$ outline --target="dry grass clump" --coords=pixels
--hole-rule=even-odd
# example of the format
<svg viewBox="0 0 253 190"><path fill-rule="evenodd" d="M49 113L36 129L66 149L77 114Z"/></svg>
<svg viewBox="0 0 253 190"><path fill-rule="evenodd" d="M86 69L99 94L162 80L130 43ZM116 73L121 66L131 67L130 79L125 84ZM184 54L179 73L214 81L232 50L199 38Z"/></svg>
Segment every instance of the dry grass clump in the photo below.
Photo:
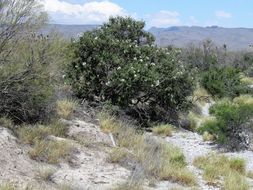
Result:
<svg viewBox="0 0 253 190"><path fill-rule="evenodd" d="M247 173L247 177L251 178L252 180L253 178L253 171L248 171Z"/></svg>
<svg viewBox="0 0 253 190"><path fill-rule="evenodd" d="M201 125L202 119L203 117L193 112L189 112L188 117L188 118L190 122L190 129L194 130L193 131Z"/></svg>
<svg viewBox="0 0 253 190"><path fill-rule="evenodd" d="M37 177L39 181L40 180L43 181L48 182L52 181L52 177L57 170L55 168L49 167L42 167L38 169Z"/></svg>
<svg viewBox="0 0 253 190"><path fill-rule="evenodd" d="M251 95L241 95L241 96L234 98L233 102L240 104L244 104L253 105L253 96Z"/></svg>
<svg viewBox="0 0 253 190"><path fill-rule="evenodd" d="M78 188L74 188L71 184L61 184L56 188L59 190L75 190Z"/></svg>
<svg viewBox="0 0 253 190"><path fill-rule="evenodd" d="M245 177L245 162L243 159L237 158L229 158L223 155L219 155L211 154L213 155L203 156L199 157L194 160L194 165L199 168L203 170L204 170L203 176L206 181L210 184L218 184L220 179L221 181L224 177L224 181L223 186L225 190L232 190L228 183L231 181L237 176L238 180L236 184L235 183L233 188L238 189L242 189L240 188L245 187L248 185L244 185L247 183Z"/></svg>
<svg viewBox="0 0 253 190"><path fill-rule="evenodd" d="M76 101L75 100L65 99L63 100L58 100L56 104L56 111L59 117L66 119L69 119L73 113L77 106L78 105Z"/></svg>
<svg viewBox="0 0 253 190"><path fill-rule="evenodd" d="M121 123L112 116L108 115L110 114L105 113L101 113L98 115L100 128L101 128L103 132L108 133L113 133L113 134L117 133L118 130L119 132L122 126L122 123Z"/></svg>
<svg viewBox="0 0 253 190"><path fill-rule="evenodd" d="M205 131L202 136L203 140L206 141L214 141L215 139L215 137L211 134L209 132Z"/></svg>
<svg viewBox="0 0 253 190"><path fill-rule="evenodd" d="M227 174L224 179L224 185L223 189L226 190L249 190L250 188L248 183L245 177L236 172L231 172Z"/></svg>
<svg viewBox="0 0 253 190"><path fill-rule="evenodd" d="M189 112L188 117L188 118L190 122L190 129L194 131L200 127L201 126L203 126L201 125L207 121L215 119L214 118L210 116L205 116L197 114L193 112Z"/></svg>
<svg viewBox="0 0 253 190"><path fill-rule="evenodd" d="M186 165L185 158L180 149L169 144L161 143L160 146L160 153L154 157L154 155L157 152L153 152L153 158L149 158L152 159L158 159L153 161L153 166L155 166L156 167L152 167L152 163L150 168L150 173L154 173L160 180L168 180L190 186L192 186L196 184L196 179L194 175L186 168Z"/></svg>
<svg viewBox="0 0 253 190"><path fill-rule="evenodd" d="M42 125L38 125L34 126L22 126L18 131L18 136L21 141L26 144L32 145L35 144L36 141L40 141L46 138L51 132L50 128Z"/></svg>
<svg viewBox="0 0 253 190"><path fill-rule="evenodd" d="M29 151L29 156L32 157L30 158L38 161L45 162L51 164L56 164L60 162L60 160L65 160L70 156L73 151L73 147L69 142L65 141L51 141L44 140L40 141L36 141L33 148Z"/></svg>
<svg viewBox="0 0 253 190"><path fill-rule="evenodd" d="M248 85L253 85L253 77L248 77L244 76L246 77L242 77L241 82Z"/></svg>
<svg viewBox="0 0 253 190"><path fill-rule="evenodd" d="M139 185L128 183L130 182L125 182L127 183L119 184L117 187L113 188L111 189L113 190L144 190L144 188Z"/></svg>
<svg viewBox="0 0 253 190"><path fill-rule="evenodd" d="M39 161L46 162L52 164L57 164L61 159L65 159L69 156L73 149L73 147L69 142L61 140L62 141L53 140L49 140L52 139L48 136L52 135L55 136L62 137L66 136L68 129L67 127L58 121L56 121L47 126L42 125L28 126L22 126L18 129L17 133L19 138L23 143L28 144L33 146L29 152L29 156L33 159Z"/></svg>
<svg viewBox="0 0 253 190"><path fill-rule="evenodd" d="M7 129L13 130L14 126L14 124L12 120L6 117L1 117L0 120L0 126L2 127L9 128Z"/></svg>
<svg viewBox="0 0 253 190"><path fill-rule="evenodd" d="M194 92L193 93L194 100L198 102L202 105L206 103L206 99L210 99L211 97L211 95L203 88L198 86Z"/></svg>
<svg viewBox="0 0 253 190"><path fill-rule="evenodd" d="M9 183L5 183L0 185L0 190L15 190L15 186L14 188L13 184Z"/></svg>
<svg viewBox="0 0 253 190"><path fill-rule="evenodd" d="M181 150L167 143L164 143L160 140L150 136L146 136L138 132L135 128L128 126L128 125L118 121L114 118L107 116L104 121L100 116L100 124L102 129L113 134L119 147L114 149L109 155L108 159L112 162L116 162L122 164L124 160L128 163L129 159L134 163L138 163L142 169L145 176L151 179L155 178L161 180L169 180L181 183L185 185L195 185L196 181L195 177L186 167L185 158Z"/></svg>
<svg viewBox="0 0 253 190"><path fill-rule="evenodd" d="M154 133L161 136L172 136L173 126L168 124L166 125L160 125L153 128L152 129L153 133Z"/></svg>
<svg viewBox="0 0 253 190"><path fill-rule="evenodd" d="M61 122L58 120L51 122L48 127L50 128L50 135L53 135L59 137L66 137L69 129L69 127L65 125Z"/></svg>
<svg viewBox="0 0 253 190"><path fill-rule="evenodd" d="M119 163L124 159L128 157L129 153L127 150L128 149L118 147L116 148L115 148L109 153L108 160L112 163Z"/></svg>
<svg viewBox="0 0 253 190"><path fill-rule="evenodd" d="M40 141L47 138L50 135L52 135L60 137L64 137L67 135L68 127L58 121L56 121L52 123L48 126L40 125L31 126L33 125L25 126L21 126L18 130L17 132L19 137L22 142L26 144L33 145L36 141Z"/></svg>

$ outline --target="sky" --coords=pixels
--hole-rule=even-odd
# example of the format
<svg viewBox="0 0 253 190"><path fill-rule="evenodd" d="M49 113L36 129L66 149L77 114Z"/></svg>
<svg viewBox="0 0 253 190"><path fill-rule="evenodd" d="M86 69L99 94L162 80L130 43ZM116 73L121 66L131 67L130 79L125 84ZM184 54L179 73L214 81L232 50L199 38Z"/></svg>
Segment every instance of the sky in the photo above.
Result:
<svg viewBox="0 0 253 190"><path fill-rule="evenodd" d="M164 28L172 26L213 26L213 25L232 28L233 27L242 27L253 28L253 0L40 0L46 10L49 14L51 23L64 24L101 24L107 21L110 16L130 16L138 20L142 20L146 22L146 28L155 27L160 27Z"/></svg>

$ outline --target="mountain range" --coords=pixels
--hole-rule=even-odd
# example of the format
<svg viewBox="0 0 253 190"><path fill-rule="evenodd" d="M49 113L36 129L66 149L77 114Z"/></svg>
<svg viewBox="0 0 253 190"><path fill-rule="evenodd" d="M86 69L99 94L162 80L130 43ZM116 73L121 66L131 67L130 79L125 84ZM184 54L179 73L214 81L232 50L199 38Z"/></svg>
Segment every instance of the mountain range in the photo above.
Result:
<svg viewBox="0 0 253 190"><path fill-rule="evenodd" d="M153 27L148 30L150 32L155 36L157 44L162 47L166 46L171 45L178 47L184 47L190 44L200 45L203 41L208 39L213 41L217 46L222 46L226 43L227 48L234 51L243 50L250 50L250 47L253 43L253 28L226 28L215 26L206 27L192 26L191 27L185 26L176 26L172 27L164 28L159 28ZM84 32L92 30L98 27L98 25L50 25L43 31L47 32L53 29L59 32L66 38L75 38Z"/></svg>

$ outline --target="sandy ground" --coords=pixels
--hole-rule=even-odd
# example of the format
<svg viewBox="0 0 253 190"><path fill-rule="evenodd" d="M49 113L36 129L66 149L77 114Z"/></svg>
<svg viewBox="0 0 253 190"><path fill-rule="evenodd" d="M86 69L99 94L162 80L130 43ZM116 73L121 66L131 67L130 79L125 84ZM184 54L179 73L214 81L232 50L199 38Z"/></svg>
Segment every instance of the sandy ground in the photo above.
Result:
<svg viewBox="0 0 253 190"><path fill-rule="evenodd" d="M108 134L103 133L97 125L76 119L71 121L64 121L69 127L68 140L75 145L75 151L72 158L69 162L62 162L58 165L54 166L57 170L54 174L50 183L44 184L43 189L55 189L59 185L65 184L70 186L75 190L102 190L111 189L121 183L126 182L131 175L130 171L116 164L112 164L108 162L107 157L113 146L112 140ZM0 127L0 183L11 182L21 189L32 184L36 186L40 183L36 177L38 171L44 164L30 159L27 153L29 147L21 144L15 136L7 129ZM193 161L196 157L210 154L212 152L218 152L217 146L210 142L204 142L201 135L181 129L173 133L172 137L163 138L164 140L180 148L184 154L190 170L197 176L199 189L208 190L216 190L220 189L208 185L202 178L202 171L193 166ZM223 153L232 157L239 157L246 160L248 171L253 171L253 151L245 151L233 153ZM191 189L167 181L157 183L157 187L144 187L145 190L167 190L173 187L179 187L182 189ZM209 105L203 107L203 115L208 116ZM251 180L252 188L253 190L253 183Z"/></svg>

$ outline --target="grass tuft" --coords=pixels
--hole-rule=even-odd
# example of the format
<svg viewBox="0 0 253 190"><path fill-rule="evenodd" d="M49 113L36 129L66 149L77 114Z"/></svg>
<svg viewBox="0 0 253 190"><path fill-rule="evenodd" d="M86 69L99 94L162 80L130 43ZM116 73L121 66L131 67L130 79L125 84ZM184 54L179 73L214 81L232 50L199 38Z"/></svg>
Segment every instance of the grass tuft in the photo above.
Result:
<svg viewBox="0 0 253 190"><path fill-rule="evenodd" d="M253 171L248 171L247 173L247 177L251 178L252 180L253 178Z"/></svg>
<svg viewBox="0 0 253 190"><path fill-rule="evenodd" d="M74 100L65 99L63 100L58 100L56 104L57 104L56 107L56 111L59 117L66 119L69 119L73 113L77 106L78 105L76 101Z"/></svg>
<svg viewBox="0 0 253 190"><path fill-rule="evenodd" d="M6 117L1 117L0 120L0 126L6 128L11 129L9 130L13 130L14 126L14 124L12 120Z"/></svg>
<svg viewBox="0 0 253 190"><path fill-rule="evenodd" d="M194 165L204 171L203 175L204 179L209 183L207 184L218 184L220 180L224 178L224 182L223 185L225 190L233 190L229 185L229 184L233 178L235 178L236 175L238 179L237 184L234 184L235 187L239 189L242 187L246 187L245 184L246 179L245 178L245 160L244 160L240 158L229 158L223 155L219 155L211 154L213 155L203 156L199 157L194 160Z"/></svg>
<svg viewBox="0 0 253 190"><path fill-rule="evenodd" d="M117 133L121 128L122 127L120 122L118 121L113 117L106 113L101 113L98 115L100 128L101 128L103 132L108 133Z"/></svg>
<svg viewBox="0 0 253 190"><path fill-rule="evenodd" d="M241 80L241 82L247 85L253 85L253 77L243 77Z"/></svg>
<svg viewBox="0 0 253 190"><path fill-rule="evenodd" d="M52 181L52 177L56 171L56 169L51 167L41 167L43 168L39 168L37 176L38 179L42 181L48 182Z"/></svg>
<svg viewBox="0 0 253 190"><path fill-rule="evenodd" d="M125 148L114 148L110 153L108 157L108 160L112 163L120 163L123 159L127 158L127 157L129 153Z"/></svg>
<svg viewBox="0 0 253 190"><path fill-rule="evenodd" d="M15 188L13 184L9 183L5 183L0 185L0 190L15 190Z"/></svg>
<svg viewBox="0 0 253 190"><path fill-rule="evenodd" d="M174 126L170 125L166 124L168 125L160 125L153 128L152 129L153 133L154 133L161 136L172 136L172 131L173 127Z"/></svg>
<svg viewBox="0 0 253 190"><path fill-rule="evenodd" d="M73 150L73 146L68 142L64 141L51 141L44 140L40 141L36 141L33 148L29 151L29 156L32 157L30 158L38 161L45 162L51 164L56 164L60 162L60 160L66 160L69 156Z"/></svg>
<svg viewBox="0 0 253 190"><path fill-rule="evenodd" d="M236 172L231 172L227 174L224 179L224 185L223 189L226 190L249 190L250 188L248 183L245 177Z"/></svg>
<svg viewBox="0 0 253 190"><path fill-rule="evenodd" d="M214 141L215 139L215 137L211 134L209 132L205 131L202 136L204 141Z"/></svg>
<svg viewBox="0 0 253 190"><path fill-rule="evenodd" d="M49 125L50 130L50 134L58 137L66 137L69 129L68 126L64 125L63 123L58 120L53 122Z"/></svg>
<svg viewBox="0 0 253 190"><path fill-rule="evenodd" d="M251 95L242 95L238 97L236 97L233 101L233 102L241 105L242 104L253 105L253 96Z"/></svg>
<svg viewBox="0 0 253 190"><path fill-rule="evenodd" d="M144 188L139 185L129 183L129 182L121 184L120 184L116 187L111 189L114 190L144 190Z"/></svg>
<svg viewBox="0 0 253 190"><path fill-rule="evenodd" d="M49 135L53 135L59 137L67 137L68 127L63 124L59 121L55 121L48 126L41 125L29 126L21 126L18 130L18 135L21 141L26 144L33 145L36 141L40 141L47 138Z"/></svg>
<svg viewBox="0 0 253 190"><path fill-rule="evenodd" d="M36 141L40 141L44 139L49 135L50 135L51 131L49 127L46 127L42 125L38 125L34 126L24 126L20 127L18 131L18 135L20 139L23 143L31 145L35 144Z"/></svg>
<svg viewBox="0 0 253 190"><path fill-rule="evenodd" d="M103 130L111 132L115 137L119 148L115 148L109 155L108 160L112 162L123 163L125 159L127 162L132 159L132 163L138 163L141 167L145 176L151 179L170 180L175 181L181 183L185 185L195 185L196 181L195 177L186 167L185 158L181 150L167 143L164 143L160 140L156 138L150 136L146 136L138 132L136 129L118 121L114 118L107 117L100 118L100 123Z"/></svg>

